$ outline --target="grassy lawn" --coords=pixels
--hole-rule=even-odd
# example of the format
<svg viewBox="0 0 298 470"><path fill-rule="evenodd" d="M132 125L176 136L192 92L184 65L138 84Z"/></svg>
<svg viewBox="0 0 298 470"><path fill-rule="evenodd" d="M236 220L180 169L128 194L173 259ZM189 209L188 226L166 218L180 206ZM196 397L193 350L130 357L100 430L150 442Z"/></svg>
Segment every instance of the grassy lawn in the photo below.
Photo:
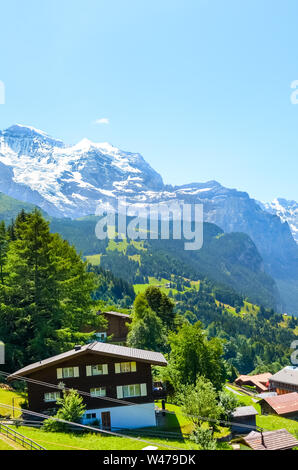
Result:
<svg viewBox="0 0 298 470"><path fill-rule="evenodd" d="M0 451L3 450L15 450L5 442L1 440L1 434L0 436Z"/></svg>
<svg viewBox="0 0 298 470"><path fill-rule="evenodd" d="M134 431L134 436L147 442L125 438L103 435L99 433L89 433L83 434L69 433L54 433L46 432L40 429L25 427L17 427L18 432L32 439L44 447L48 450L139 450L151 444L156 445L159 449L172 450L177 449L198 450L199 446L187 439L179 439L162 437L152 437L148 431L166 432L189 434L193 429L194 425L187 417L182 414L181 410L178 406L170 404L166 404L166 409L174 413L172 414L167 414L165 424L155 428L147 428ZM221 428L215 437L219 438L229 433L228 428ZM226 443L218 443L218 449L230 449L230 446ZM169 449L163 446L170 446L174 449ZM161 407L161 402L158 402L159 406Z"/></svg>
<svg viewBox="0 0 298 470"><path fill-rule="evenodd" d="M174 414L166 414L166 418L165 425L157 429L172 432L180 432L184 434L191 434L194 428L193 422L186 416L182 412L179 406L167 403L166 404L166 409ZM219 430L213 434L215 438L219 439L229 434L230 432L229 428L219 426ZM226 443L218 443L218 449L230 449L230 446ZM161 402L157 402L157 404L161 409Z"/></svg>
<svg viewBox="0 0 298 470"><path fill-rule="evenodd" d="M181 411L180 407L172 404L166 403L166 410L173 412L173 414L168 413L166 416L165 424L161 429L173 432L179 432L187 434L192 432L194 428L192 421L184 415ZM158 401L157 404L160 409L162 406L160 401Z"/></svg>
<svg viewBox="0 0 298 470"><path fill-rule="evenodd" d="M126 254L128 246L133 245L136 250L141 251L147 251L147 250L144 246L144 242L142 241L135 241L131 240L128 242L126 238L125 240L120 241L110 240L108 246L107 251L117 251Z"/></svg>
<svg viewBox="0 0 298 470"><path fill-rule="evenodd" d="M250 314L255 314L259 311L259 307L253 304L246 301L244 301L244 305L241 308L240 312L238 313L236 312L236 308L215 299L217 306L223 304L225 309L231 314L243 317L244 316L249 313Z"/></svg>
<svg viewBox="0 0 298 470"><path fill-rule="evenodd" d="M4 390L0 388L0 403L6 404L10 406L13 406L13 401L16 408L20 407L20 403L24 401L25 398L19 394L15 392ZM0 415L5 416L10 415L8 416L13 416L13 412L11 409L5 408L0 406ZM16 411L15 410L14 416L17 417L20 415L20 412Z"/></svg>
<svg viewBox="0 0 298 470"><path fill-rule="evenodd" d="M133 286L136 294L142 293L143 292L150 286L155 286L159 287L161 291L167 294L168 294L170 290L175 294L178 292L176 289L169 289L165 287L170 281L166 279L163 279L159 280L153 277L149 277L149 283L145 284L136 284Z"/></svg>
<svg viewBox="0 0 298 470"><path fill-rule="evenodd" d="M86 258L87 262L94 266L99 266L100 264L101 258L101 254L96 254L98 255L94 255L86 256Z"/></svg>
<svg viewBox="0 0 298 470"><path fill-rule="evenodd" d="M298 422L293 420L273 415L270 415L266 416L258 416L256 417L257 425L267 430L287 429L290 433L297 437L298 437Z"/></svg>
<svg viewBox="0 0 298 470"><path fill-rule="evenodd" d="M140 450L150 444L148 443L126 438L110 436L104 436L98 433L77 434L59 433L53 433L47 432L33 428L24 427L20 427L16 430L22 434L30 438L49 450ZM196 449L199 447L188 441L180 441L142 436L140 430L139 437L144 440L154 444L160 449L168 449L162 445L167 445L171 446L175 449Z"/></svg>

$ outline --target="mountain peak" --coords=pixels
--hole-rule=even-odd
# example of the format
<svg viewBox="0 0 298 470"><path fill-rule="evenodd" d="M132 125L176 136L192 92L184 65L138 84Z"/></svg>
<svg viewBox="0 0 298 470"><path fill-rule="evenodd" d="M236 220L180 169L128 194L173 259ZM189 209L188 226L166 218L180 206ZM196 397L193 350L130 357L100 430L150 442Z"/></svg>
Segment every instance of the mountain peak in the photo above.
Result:
<svg viewBox="0 0 298 470"><path fill-rule="evenodd" d="M76 144L74 146L70 147L71 150L88 151L93 148L98 150L105 154L112 155L118 154L120 152L118 148L112 145L107 142L100 143L94 142L87 138L84 138Z"/></svg>
<svg viewBox="0 0 298 470"><path fill-rule="evenodd" d="M27 134L38 134L44 137L51 137L43 131L38 129L31 126L19 124L16 124L11 126L5 130L5 133L22 134L22 135Z"/></svg>
<svg viewBox="0 0 298 470"><path fill-rule="evenodd" d="M19 124L15 124L4 130L3 135L14 139L18 139L22 140L23 139L36 140L36 139L44 142L46 141L50 143L50 144L54 146L63 147L64 143L61 140L55 139L45 132L32 126L25 125ZM1 135L1 130L0 133Z"/></svg>

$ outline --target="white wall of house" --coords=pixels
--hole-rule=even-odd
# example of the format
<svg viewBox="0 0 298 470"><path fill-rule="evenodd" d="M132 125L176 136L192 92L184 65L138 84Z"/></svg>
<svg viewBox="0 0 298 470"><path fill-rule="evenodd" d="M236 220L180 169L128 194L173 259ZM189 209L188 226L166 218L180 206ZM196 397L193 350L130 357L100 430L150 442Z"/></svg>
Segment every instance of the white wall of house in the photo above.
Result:
<svg viewBox="0 0 298 470"><path fill-rule="evenodd" d="M95 419L99 420L101 426L102 421L101 418L101 413L106 412L110 412L111 418L111 428L119 428L128 429L146 427L152 426L156 426L155 406L154 403L147 403L145 404L141 404L130 406L124 406L108 408L96 409L91 409L86 411L84 415L82 420L83 424L88 424L92 423ZM85 415L96 414L96 418L87 419Z"/></svg>

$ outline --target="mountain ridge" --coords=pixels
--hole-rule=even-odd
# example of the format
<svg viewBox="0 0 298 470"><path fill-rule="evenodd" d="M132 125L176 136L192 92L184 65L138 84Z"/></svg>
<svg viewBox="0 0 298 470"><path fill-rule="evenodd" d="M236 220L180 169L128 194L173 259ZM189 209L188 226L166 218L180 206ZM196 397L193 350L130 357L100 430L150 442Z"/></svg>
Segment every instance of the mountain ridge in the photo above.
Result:
<svg viewBox="0 0 298 470"><path fill-rule="evenodd" d="M298 312L298 260L298 249L287 221L263 208L245 192L227 188L214 180L204 183L194 183L178 186L165 185L162 178L144 159L140 154L122 151L108 143L100 144L84 139L75 145L68 146L43 132L29 126L15 125L0 133L0 191L17 199L39 206L51 216L63 218L68 217L74 219L94 214L98 205L107 202L115 203L118 197L126 197L127 201L144 205L177 201L191 204L196 203L204 204L204 221L217 225L227 233L236 232L243 232L251 237L263 259L266 272L276 280L281 294L284 310Z"/></svg>

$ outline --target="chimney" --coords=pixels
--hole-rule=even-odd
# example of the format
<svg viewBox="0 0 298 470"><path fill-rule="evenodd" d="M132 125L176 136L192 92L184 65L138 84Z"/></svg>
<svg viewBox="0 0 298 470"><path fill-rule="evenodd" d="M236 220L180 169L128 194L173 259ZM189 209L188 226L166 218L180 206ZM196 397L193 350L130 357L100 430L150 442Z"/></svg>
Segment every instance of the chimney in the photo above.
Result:
<svg viewBox="0 0 298 470"><path fill-rule="evenodd" d="M75 351L77 351L81 350L81 345L76 345L74 348Z"/></svg>

